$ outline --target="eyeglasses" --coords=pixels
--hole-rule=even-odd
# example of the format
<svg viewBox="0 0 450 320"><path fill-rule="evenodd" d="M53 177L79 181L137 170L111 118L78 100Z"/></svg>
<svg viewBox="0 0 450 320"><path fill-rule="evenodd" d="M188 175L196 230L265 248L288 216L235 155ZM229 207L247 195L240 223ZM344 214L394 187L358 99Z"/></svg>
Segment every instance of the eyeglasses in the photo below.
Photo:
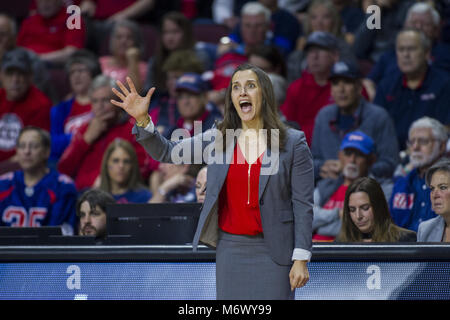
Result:
<svg viewBox="0 0 450 320"><path fill-rule="evenodd" d="M431 142L437 140L433 138L416 138L414 139L410 139L406 142L408 147L412 147L416 142L419 146L427 146Z"/></svg>

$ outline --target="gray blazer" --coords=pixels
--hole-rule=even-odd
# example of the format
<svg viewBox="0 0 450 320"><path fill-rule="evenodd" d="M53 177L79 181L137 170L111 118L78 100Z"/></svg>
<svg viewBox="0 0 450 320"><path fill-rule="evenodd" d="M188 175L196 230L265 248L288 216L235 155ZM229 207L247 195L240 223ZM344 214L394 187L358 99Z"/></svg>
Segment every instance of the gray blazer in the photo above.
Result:
<svg viewBox="0 0 450 320"><path fill-rule="evenodd" d="M418 229L417 238L417 242L442 242L445 226L445 221L442 216L438 216L420 223Z"/></svg>
<svg viewBox="0 0 450 320"><path fill-rule="evenodd" d="M263 157L259 185L259 200L262 224L265 239L271 258L279 264L288 265L292 263L293 248L297 248L311 251L312 243L313 198L314 182L312 157L304 136L303 132L288 128L285 150L278 152L267 149ZM205 201L202 208L193 242L194 251L199 243L212 247L216 247L219 233L218 220L218 205L219 195L228 172L229 164L232 158L236 139L226 139L227 145L226 152L211 151L214 139L221 139L217 137L218 130L210 129L201 134L177 142L168 140L161 136L157 131L150 133L135 125L132 131L137 140L145 149L151 157L160 162L174 162L171 156L172 152L185 156L191 161L197 163L203 157L203 161L208 165ZM202 152L198 152L199 145ZM197 145L197 151L193 150Z"/></svg>

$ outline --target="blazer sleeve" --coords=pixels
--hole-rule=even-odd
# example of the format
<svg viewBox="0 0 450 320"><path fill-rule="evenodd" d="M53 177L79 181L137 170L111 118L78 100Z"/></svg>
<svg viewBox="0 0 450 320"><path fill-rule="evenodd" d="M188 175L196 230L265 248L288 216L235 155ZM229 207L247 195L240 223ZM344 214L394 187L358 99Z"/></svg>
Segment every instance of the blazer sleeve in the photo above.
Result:
<svg viewBox="0 0 450 320"><path fill-rule="evenodd" d="M199 164L208 163L208 153L204 152L206 147L214 141L214 133L216 129L209 129L203 133L177 140L177 141L168 140L156 130L149 132L142 128L135 125L133 126L132 133L136 135L136 141L140 143L145 150L154 160L165 163L182 164Z"/></svg>
<svg viewBox="0 0 450 320"><path fill-rule="evenodd" d="M295 240L295 248L298 248L311 251L312 245L312 232L313 210L314 178L312 155L307 145L304 135L302 134L294 144L291 184L292 194L292 200L294 216Z"/></svg>

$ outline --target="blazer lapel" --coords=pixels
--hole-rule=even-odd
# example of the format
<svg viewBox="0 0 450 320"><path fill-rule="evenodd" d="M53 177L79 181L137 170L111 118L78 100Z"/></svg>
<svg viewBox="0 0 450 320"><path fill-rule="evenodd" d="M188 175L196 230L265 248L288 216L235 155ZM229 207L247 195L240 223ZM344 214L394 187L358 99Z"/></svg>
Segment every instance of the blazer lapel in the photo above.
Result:
<svg viewBox="0 0 450 320"><path fill-rule="evenodd" d="M212 185L212 194L218 196L222 188L224 181L225 181L234 152L235 140L230 142L227 146L225 154L223 154L223 164L214 164L209 166L208 169L212 171L211 177L215 177L215 181Z"/></svg>
<svg viewBox="0 0 450 320"><path fill-rule="evenodd" d="M272 153L270 149L268 148L267 147L266 151L263 156L260 176L259 179L259 195L258 199L260 200L268 182L271 175L273 175L277 173L279 168L279 152L278 154Z"/></svg>

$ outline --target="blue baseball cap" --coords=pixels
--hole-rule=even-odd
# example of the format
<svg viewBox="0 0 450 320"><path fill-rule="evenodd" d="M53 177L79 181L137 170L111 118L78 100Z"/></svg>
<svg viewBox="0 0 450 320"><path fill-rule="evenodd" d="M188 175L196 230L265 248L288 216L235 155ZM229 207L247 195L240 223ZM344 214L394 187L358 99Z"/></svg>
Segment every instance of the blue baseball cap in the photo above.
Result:
<svg viewBox="0 0 450 320"><path fill-rule="evenodd" d="M343 150L347 148L354 148L360 150L363 154L368 155L375 151L375 146L374 142L371 137L360 131L355 131L347 134L342 140L340 150Z"/></svg>
<svg viewBox="0 0 450 320"><path fill-rule="evenodd" d="M177 79L175 87L177 91L180 90L184 90L199 94L208 90L205 82L199 74L195 73L185 73Z"/></svg>

